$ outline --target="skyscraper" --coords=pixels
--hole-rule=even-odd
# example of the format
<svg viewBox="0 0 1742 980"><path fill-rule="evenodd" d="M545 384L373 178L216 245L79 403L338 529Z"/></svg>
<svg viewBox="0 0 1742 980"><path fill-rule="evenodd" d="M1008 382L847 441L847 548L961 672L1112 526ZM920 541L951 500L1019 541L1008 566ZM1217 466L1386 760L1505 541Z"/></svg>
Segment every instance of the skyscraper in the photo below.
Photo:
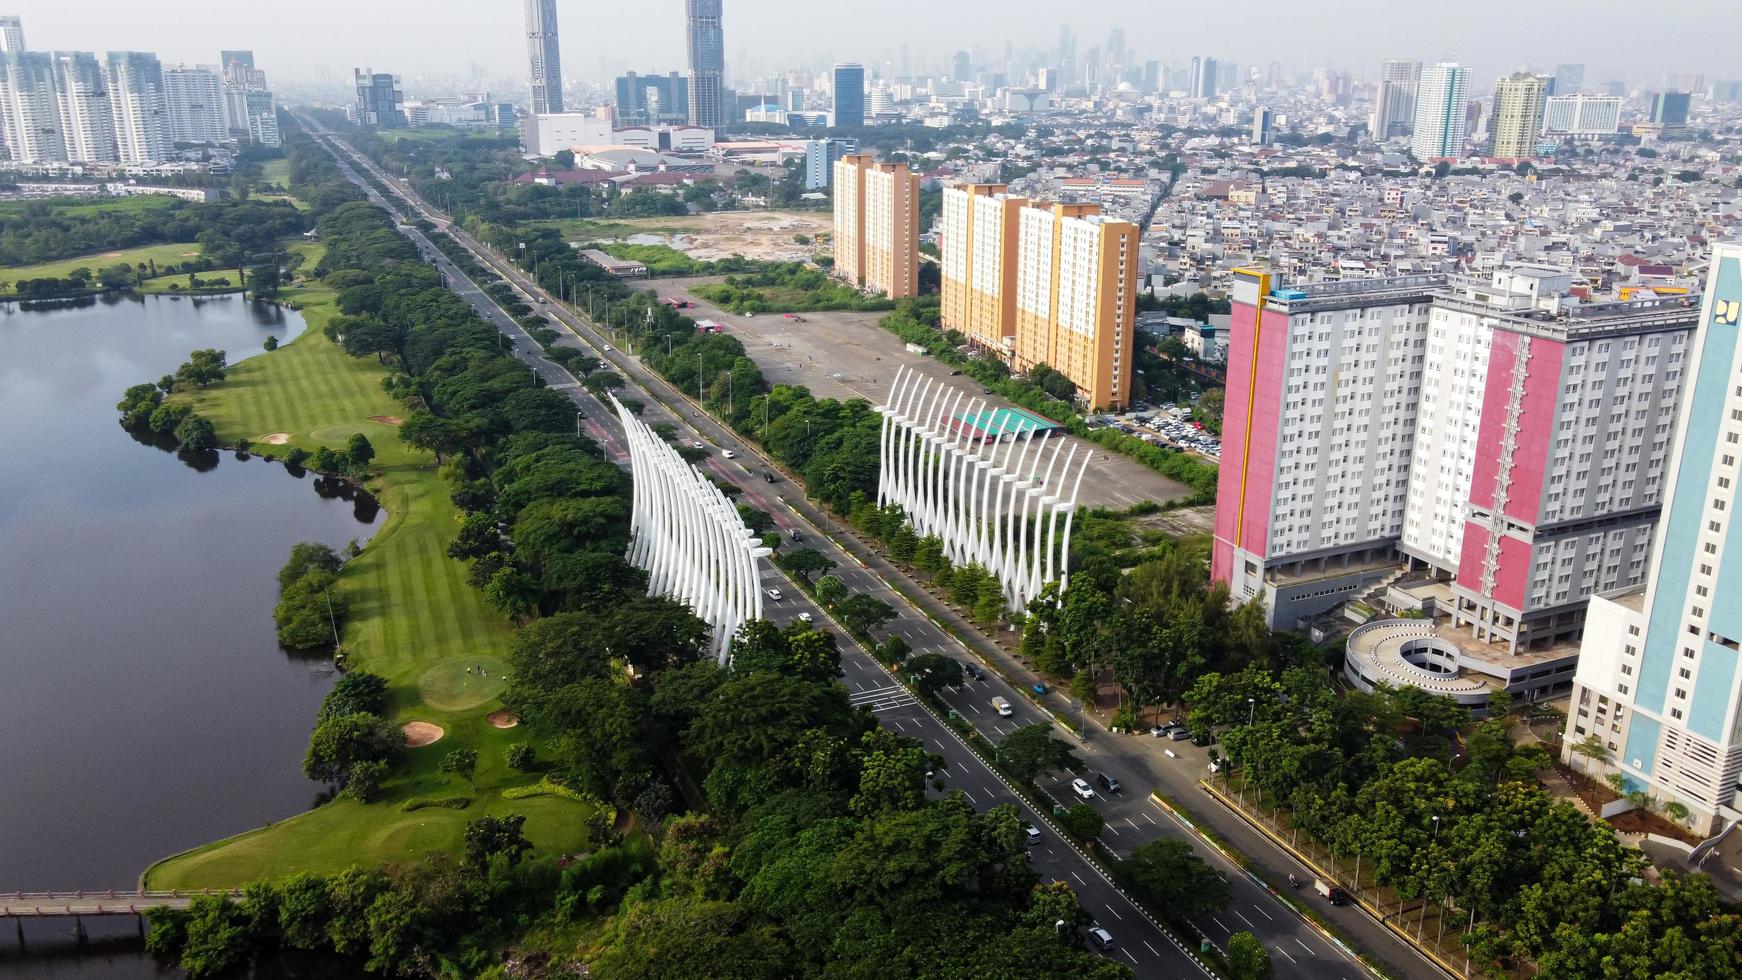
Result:
<svg viewBox="0 0 1742 980"><path fill-rule="evenodd" d="M106 76L102 64L92 52L57 51L53 54L56 89L58 93L62 132L68 160L76 162L107 162L119 159Z"/></svg>
<svg viewBox="0 0 1742 980"><path fill-rule="evenodd" d="M833 102L832 125L836 127L863 127L865 118L865 71L862 65L855 63L839 63L833 67Z"/></svg>
<svg viewBox="0 0 1742 980"><path fill-rule="evenodd" d="M1196 56L1191 59L1191 69L1188 95L1193 98L1206 99L1214 98L1217 90L1218 68L1215 58Z"/></svg>
<svg viewBox="0 0 1742 980"><path fill-rule="evenodd" d="M1686 126L1691 100L1690 92L1665 91L1652 95L1650 118L1651 123L1670 128Z"/></svg>
<svg viewBox="0 0 1742 980"><path fill-rule="evenodd" d="M1585 69L1585 64L1559 64L1555 70L1553 78L1553 95L1570 95L1579 93L1582 89Z"/></svg>
<svg viewBox="0 0 1742 980"><path fill-rule="evenodd" d="M354 70L355 101L351 111L356 122L361 125L389 128L404 128L407 124L398 77L387 73L375 73L369 68Z"/></svg>
<svg viewBox="0 0 1742 980"><path fill-rule="evenodd" d="M634 72L629 72L615 80L617 118L620 123L682 123L688 120L690 108L689 79L678 73L640 75Z"/></svg>
<svg viewBox="0 0 1742 980"><path fill-rule="evenodd" d="M1577 768L1621 773L1627 789L1686 806L1694 830L1705 834L1742 818L1742 669L1742 606L1733 599L1742 592L1742 541L1730 551L1742 449L1742 390L1737 387L1742 320L1742 244L1726 243L1715 246L1698 324L1687 350L1679 411L1670 441L1663 501L1643 591L1592 598L1580 652L1562 757Z"/></svg>
<svg viewBox="0 0 1742 980"><path fill-rule="evenodd" d="M959 82L969 82L972 78L971 60L968 52L964 50L955 52L953 63L953 80Z"/></svg>
<svg viewBox="0 0 1742 980"><path fill-rule="evenodd" d="M1526 159L1534 156L1536 144L1542 130L1544 114L1550 79L1527 72L1517 72L1496 81L1494 107L1490 127L1493 137L1492 156L1505 159Z"/></svg>
<svg viewBox="0 0 1742 980"><path fill-rule="evenodd" d="M689 100L689 124L719 129L725 125L723 86L724 66L724 48L722 18L722 0L686 0L688 53L690 69Z"/></svg>
<svg viewBox="0 0 1742 980"><path fill-rule="evenodd" d="M1466 134L1465 123L1465 96L1469 69L1456 63L1442 62L1423 69L1417 88L1411 150L1419 162L1463 157Z"/></svg>
<svg viewBox="0 0 1742 980"><path fill-rule="evenodd" d="M534 114L550 114L564 111L558 30L555 0L525 0L525 11L529 64L530 88L530 111Z"/></svg>
<svg viewBox="0 0 1742 980"><path fill-rule="evenodd" d="M161 64L156 55L146 52L108 52L106 64L108 90L119 158L122 162L133 163L164 160L171 148L165 112L164 79Z"/></svg>
<svg viewBox="0 0 1742 980"><path fill-rule="evenodd" d="M1271 109L1261 106L1254 109L1253 121L1250 140L1251 145L1263 146L1272 144L1273 138L1273 126L1274 116Z"/></svg>
<svg viewBox="0 0 1742 980"><path fill-rule="evenodd" d="M166 137L171 142L210 143L223 141L229 137L229 127L225 116L221 77L217 70L208 67L180 65L162 71Z"/></svg>
<svg viewBox="0 0 1742 980"><path fill-rule="evenodd" d="M20 52L26 50L21 20L18 15L0 15L0 53L7 53Z"/></svg>
<svg viewBox="0 0 1742 980"><path fill-rule="evenodd" d="M1398 60L1382 61L1369 132L1374 140L1382 140L1409 135L1413 124L1417 92L1422 66L1420 61Z"/></svg>
<svg viewBox="0 0 1742 980"><path fill-rule="evenodd" d="M9 157L13 161L33 163L66 160L66 149L55 82L53 57L47 52L9 51L0 54L0 120Z"/></svg>

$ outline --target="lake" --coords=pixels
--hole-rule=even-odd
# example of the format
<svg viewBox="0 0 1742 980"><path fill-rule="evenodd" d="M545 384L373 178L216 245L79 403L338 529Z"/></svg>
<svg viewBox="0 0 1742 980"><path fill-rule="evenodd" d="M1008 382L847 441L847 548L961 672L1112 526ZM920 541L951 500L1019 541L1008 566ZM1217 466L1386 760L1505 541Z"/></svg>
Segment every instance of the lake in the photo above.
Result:
<svg viewBox="0 0 1742 980"><path fill-rule="evenodd" d="M227 452L187 458L138 441L119 426L115 406L125 388L171 373L193 348L224 348L232 362L259 352L269 334L285 342L304 328L295 312L230 296L204 299L114 296L26 308L0 303L0 890L132 888L152 860L308 809L319 791L298 769L318 703L336 678L329 658L289 655L274 642L276 571L298 541L320 541L337 548L370 535L380 516L374 501L330 480ZM72 929L50 920L25 927L30 955L21 957L11 921L0 930L0 978L156 976L157 968L132 941L97 942L82 953L65 946ZM130 936L131 921L104 923L101 934ZM295 966L261 970L261 976L299 976Z"/></svg>

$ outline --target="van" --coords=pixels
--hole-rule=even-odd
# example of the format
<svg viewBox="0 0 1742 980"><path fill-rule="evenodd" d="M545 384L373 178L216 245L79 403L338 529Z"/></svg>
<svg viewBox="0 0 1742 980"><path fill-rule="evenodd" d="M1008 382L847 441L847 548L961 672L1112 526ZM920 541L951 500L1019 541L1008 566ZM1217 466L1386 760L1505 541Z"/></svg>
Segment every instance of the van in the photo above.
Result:
<svg viewBox="0 0 1742 980"><path fill-rule="evenodd" d="M1010 717L1014 714L1009 702L1001 696L997 696L991 699L991 703L999 716L1004 717Z"/></svg>
<svg viewBox="0 0 1742 980"><path fill-rule="evenodd" d="M1104 790L1110 793L1119 793L1121 790L1121 784L1116 778L1109 775L1104 772L1097 772L1096 777L1097 784Z"/></svg>
<svg viewBox="0 0 1742 980"><path fill-rule="evenodd" d="M1349 896L1339 887L1328 883L1319 877L1314 879L1314 890L1322 897L1326 899L1334 906L1341 906L1349 903Z"/></svg>
<svg viewBox="0 0 1742 980"><path fill-rule="evenodd" d="M1116 948L1116 942L1107 930L1096 924L1088 929L1088 936L1093 945L1102 952L1110 952Z"/></svg>
<svg viewBox="0 0 1742 980"><path fill-rule="evenodd" d="M1025 841L1027 846L1034 846L1040 843L1042 839L1042 835L1038 829L1032 825L1027 825L1025 832Z"/></svg>

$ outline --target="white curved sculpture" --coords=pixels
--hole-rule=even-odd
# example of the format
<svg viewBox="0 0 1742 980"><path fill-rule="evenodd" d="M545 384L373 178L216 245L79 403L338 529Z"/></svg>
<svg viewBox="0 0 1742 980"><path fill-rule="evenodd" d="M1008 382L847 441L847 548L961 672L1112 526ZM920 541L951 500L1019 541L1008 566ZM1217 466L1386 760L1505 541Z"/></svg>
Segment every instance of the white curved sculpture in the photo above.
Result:
<svg viewBox="0 0 1742 980"><path fill-rule="evenodd" d="M1089 457L1075 445L1060 463L1064 440L1035 443L1033 430L985 441L957 418L978 419L986 407L984 399L973 399L958 417L963 395L903 367L898 369L887 403L877 408L882 417L878 506L900 505L917 534L938 536L952 564L981 563L1003 583L1007 607L1024 608L1056 574L1062 586L1068 583L1069 542L1078 493ZM1061 536L1059 513L1065 514Z"/></svg>
<svg viewBox="0 0 1742 980"><path fill-rule="evenodd" d="M649 573L649 594L664 594L683 601L712 628L712 650L720 666L728 665L730 641L745 623L762 617L762 598L757 560L771 553L745 524L727 496L630 411L612 394L609 399L622 423L630 453L633 483L631 563Z"/></svg>

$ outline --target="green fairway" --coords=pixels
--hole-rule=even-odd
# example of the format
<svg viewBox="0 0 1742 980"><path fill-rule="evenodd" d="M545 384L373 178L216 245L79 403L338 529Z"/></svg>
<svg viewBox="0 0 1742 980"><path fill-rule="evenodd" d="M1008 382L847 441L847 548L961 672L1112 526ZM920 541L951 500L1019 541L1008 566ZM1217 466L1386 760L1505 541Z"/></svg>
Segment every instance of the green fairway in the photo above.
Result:
<svg viewBox="0 0 1742 980"><path fill-rule="evenodd" d="M526 737L525 730L495 730L485 718L499 706L510 627L467 582L467 567L445 555L459 521L431 454L402 444L394 422L408 410L380 387L387 370L373 358L351 358L321 332L335 311L332 291L318 285L285 289L284 299L301 305L310 327L295 342L232 366L225 381L191 397L197 411L213 422L221 440L250 439L256 451L282 455L289 447L342 449L350 435L361 431L375 447L378 476L370 485L385 507L383 522L361 554L346 564L340 580L352 608L341 633L350 668L380 673L390 681L390 711L395 721L430 721L447 731L434 745L410 750L377 802L365 805L342 801L164 861L147 872L151 887L237 886L250 878L413 858L432 848L457 848L465 822L485 813L522 812L528 814L527 835L542 847L576 849L587 805L556 798L504 801L501 790L535 781L537 776L507 769L506 747ZM442 755L458 746L478 749L477 787L436 769ZM430 806L407 813L400 808L408 798L474 797L465 811ZM319 260L319 245L295 245L309 250L306 270Z"/></svg>
<svg viewBox="0 0 1742 980"><path fill-rule="evenodd" d="M6 282L8 292L12 284L24 279L41 278L65 278L72 270L82 267L89 269L93 274L105 267L123 263L135 266L142 262L154 262L159 266L178 264L200 257L200 246L194 243L170 243L99 253L32 265L0 268L0 279Z"/></svg>

